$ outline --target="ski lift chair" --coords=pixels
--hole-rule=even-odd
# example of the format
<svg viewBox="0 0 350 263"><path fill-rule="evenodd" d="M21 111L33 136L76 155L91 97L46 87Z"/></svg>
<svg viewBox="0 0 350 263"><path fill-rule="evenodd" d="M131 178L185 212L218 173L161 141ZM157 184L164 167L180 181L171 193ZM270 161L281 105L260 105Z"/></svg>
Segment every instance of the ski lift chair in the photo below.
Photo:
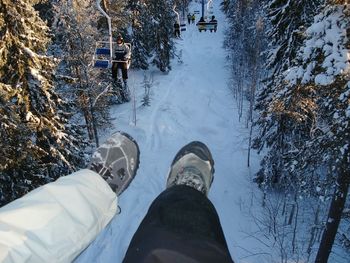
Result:
<svg viewBox="0 0 350 263"><path fill-rule="evenodd" d="M207 29L207 22L199 22L195 25L197 25L199 32L206 31Z"/></svg>
<svg viewBox="0 0 350 263"><path fill-rule="evenodd" d="M180 30L182 31L186 31L186 23L184 22L180 24Z"/></svg>
<svg viewBox="0 0 350 263"><path fill-rule="evenodd" d="M121 60L113 60L113 46L116 45L116 42L112 42L112 50L111 52L110 42L106 41L98 41L97 43L96 41L95 51L93 57L93 64L94 68L106 69L112 67L113 62L116 62L127 63L127 68L128 70L131 64L131 59L130 57L127 61ZM129 43L125 43L129 48L131 53L131 44Z"/></svg>
<svg viewBox="0 0 350 263"><path fill-rule="evenodd" d="M216 32L217 30L217 22L208 22L208 27L207 25L208 29L208 31L209 29L211 33L213 31Z"/></svg>
<svg viewBox="0 0 350 263"><path fill-rule="evenodd" d="M199 32L204 31L206 32L208 30L212 32L212 31L216 32L217 28L217 23L209 22L198 22L197 25Z"/></svg>

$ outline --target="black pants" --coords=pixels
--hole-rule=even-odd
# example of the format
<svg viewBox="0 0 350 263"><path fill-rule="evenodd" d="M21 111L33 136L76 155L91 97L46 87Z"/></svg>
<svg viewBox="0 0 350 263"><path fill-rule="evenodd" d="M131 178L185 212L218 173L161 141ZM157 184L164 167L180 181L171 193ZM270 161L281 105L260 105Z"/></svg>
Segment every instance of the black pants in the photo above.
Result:
<svg viewBox="0 0 350 263"><path fill-rule="evenodd" d="M175 37L180 37L180 29L175 29L174 33Z"/></svg>
<svg viewBox="0 0 350 263"><path fill-rule="evenodd" d="M205 263L210 262L233 263L228 250L226 242L217 213L213 205L206 196L191 187L181 185L171 187L160 194L151 205L146 215L132 239L123 262L126 263L136 262L141 263L173 263L177 262L186 263Z"/></svg>
<svg viewBox="0 0 350 263"><path fill-rule="evenodd" d="M112 69L112 76L115 81L118 77L118 69L121 69L122 73L122 76L123 80L127 80L128 78L128 74L127 63L121 62L113 62Z"/></svg>

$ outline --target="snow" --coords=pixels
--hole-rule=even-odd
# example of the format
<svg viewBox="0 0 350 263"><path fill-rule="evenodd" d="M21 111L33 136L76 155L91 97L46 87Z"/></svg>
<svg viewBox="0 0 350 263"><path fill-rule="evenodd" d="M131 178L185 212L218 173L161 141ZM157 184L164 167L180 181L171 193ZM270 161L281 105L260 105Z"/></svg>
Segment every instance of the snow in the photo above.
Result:
<svg viewBox="0 0 350 263"><path fill-rule="evenodd" d="M325 74L318 74L317 76L316 74L315 80L315 84L320 85L327 85L331 84L334 80L333 76L332 76Z"/></svg>
<svg viewBox="0 0 350 263"><path fill-rule="evenodd" d="M178 52L182 51L182 58L172 60L172 69L167 75L154 69L148 72L130 71L129 85L136 98L136 126L134 119L133 103L118 105L112 109L112 116L115 120L114 129L105 131L100 141L104 141L115 130L121 130L129 133L136 139L140 147L141 155L140 166L136 177L129 187L120 197L119 204L121 211L87 249L74 262L99 262L110 263L121 262L131 239L151 203L165 188L168 168L177 151L184 145L193 140L200 140L210 147L215 161L215 178L208 197L217 209L231 254L235 262L270 262L263 260L262 253L270 253L269 249L254 232L258 231L256 224L246 210L259 210L254 207L260 205L251 197L260 193L251 179L258 167L258 156L252 152L251 167L247 168L247 156L249 131L238 120L238 115L234 99L227 85L230 76L229 69L225 67L226 52L223 48L224 28L224 15L219 10L220 2L213 2L214 14L219 21L217 33L204 32L199 33L194 24L187 25L187 31L181 33L184 40L176 40ZM144 74L153 76L149 107L142 106ZM189 12L199 9L199 4L193 3Z"/></svg>
<svg viewBox="0 0 350 263"><path fill-rule="evenodd" d="M301 83L304 84L314 80L316 85L329 85L333 83L336 76L342 74L350 74L350 52L341 44L346 36L347 21L341 7L336 7L329 16L329 9L314 17L314 22L306 31L307 39L304 43L304 47L299 51L299 59L303 60L306 65L306 70L304 65L300 67L294 67L285 73L285 79L292 84L296 83L297 79L301 79ZM317 54L320 50L323 54L324 58L321 62L322 72L315 72Z"/></svg>

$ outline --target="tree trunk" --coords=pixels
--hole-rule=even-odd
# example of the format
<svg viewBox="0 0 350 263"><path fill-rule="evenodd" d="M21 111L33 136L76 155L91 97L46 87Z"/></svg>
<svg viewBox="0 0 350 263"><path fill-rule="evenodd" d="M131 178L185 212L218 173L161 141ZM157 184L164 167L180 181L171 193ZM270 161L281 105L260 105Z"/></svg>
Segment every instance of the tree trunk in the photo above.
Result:
<svg viewBox="0 0 350 263"><path fill-rule="evenodd" d="M315 261L315 263L327 263L337 233L338 227L340 223L343 210L344 209L349 186L349 175L346 169L348 164L345 160L344 165L339 173L337 180L337 189L336 189L332 200L330 205L328 217L325 229L323 233L320 245Z"/></svg>

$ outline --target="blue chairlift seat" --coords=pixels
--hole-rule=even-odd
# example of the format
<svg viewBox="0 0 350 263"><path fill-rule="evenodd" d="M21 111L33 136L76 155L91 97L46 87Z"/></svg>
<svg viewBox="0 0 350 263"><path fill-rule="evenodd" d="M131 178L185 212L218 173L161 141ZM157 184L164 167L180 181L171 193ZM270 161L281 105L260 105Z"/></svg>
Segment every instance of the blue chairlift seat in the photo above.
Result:
<svg viewBox="0 0 350 263"><path fill-rule="evenodd" d="M105 69L109 67L109 61L107 60L95 60L94 67L97 68L101 68Z"/></svg>
<svg viewBox="0 0 350 263"><path fill-rule="evenodd" d="M106 69L111 68L113 63L118 62L123 62L127 63L127 68L129 68L131 63L131 59L130 59L126 61L121 61L115 60L111 57L109 45L111 44L107 41L98 41L96 44L95 52L93 56L93 67L95 68ZM131 44L129 43L125 43L130 49L131 51ZM111 43L114 45L117 43L113 42Z"/></svg>
<svg viewBox="0 0 350 263"><path fill-rule="evenodd" d="M95 55L108 55L109 57L110 53L110 49L108 48L96 48Z"/></svg>

